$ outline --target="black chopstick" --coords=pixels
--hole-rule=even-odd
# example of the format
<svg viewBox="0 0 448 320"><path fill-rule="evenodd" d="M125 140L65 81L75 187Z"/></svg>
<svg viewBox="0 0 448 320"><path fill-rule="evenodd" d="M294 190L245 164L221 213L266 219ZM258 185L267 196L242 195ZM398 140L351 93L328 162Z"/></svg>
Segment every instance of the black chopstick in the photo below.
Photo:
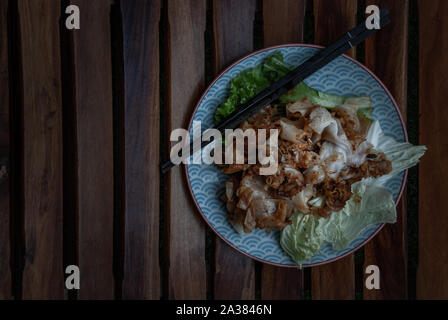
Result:
<svg viewBox="0 0 448 320"><path fill-rule="evenodd" d="M322 50L317 54L313 56L290 72L284 77L273 83L270 87L258 94L247 102L247 103L236 110L214 128L222 131L227 128L232 129L239 125L242 121L240 115L244 115L255 106L260 104L259 103L264 99L289 83L293 80L299 78L301 73L311 68L315 71L319 70L313 68L313 65L320 59L324 58L343 46L352 43L351 47L341 53L341 54L349 49L353 46L353 40L360 36L360 35L369 31L368 35L369 35L376 31L375 29L370 30L366 28L364 21L352 29L326 48ZM388 15L388 10L383 8L380 12L381 20ZM262 109L261 105L258 109Z"/></svg>
<svg viewBox="0 0 448 320"><path fill-rule="evenodd" d="M244 105L236 110L214 128L222 132L226 129L234 129L242 122L257 112L262 108L274 101L315 72L351 48L357 45L379 29L367 29L364 21L329 46L310 58L285 76L251 99ZM380 14L381 28L390 22L387 9L381 9ZM166 173L174 164L168 160L161 167L163 173ZM201 149L203 148L213 141L201 141ZM200 150L192 150L191 155Z"/></svg>

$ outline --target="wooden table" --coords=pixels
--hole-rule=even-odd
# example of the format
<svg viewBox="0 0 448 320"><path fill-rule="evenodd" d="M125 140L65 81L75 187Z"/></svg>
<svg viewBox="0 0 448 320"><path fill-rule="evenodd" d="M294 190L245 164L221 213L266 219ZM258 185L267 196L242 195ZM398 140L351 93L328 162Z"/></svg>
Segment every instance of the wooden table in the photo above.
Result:
<svg viewBox="0 0 448 320"><path fill-rule="evenodd" d="M448 298L448 211L444 207L448 186L448 140L446 136L448 77L448 1L344 0L114 0L0 0L0 298L7 299L289 299L365 299ZM408 189L398 207L398 223L387 226L371 241L356 253L327 265L301 270L285 269L257 263L229 247L208 229L193 204L181 168L174 168L166 177L159 174L159 160L167 158L170 130L185 126L200 95L216 74L234 60L258 48L285 43L313 42L326 45L362 19L368 3L389 8L392 22L386 29L349 54L364 62L389 88L407 120L411 142L429 146L419 168L410 170ZM81 290L72 292L64 289L64 268L72 263L78 265L81 272ZM377 264L381 271L381 290L367 290L363 284L365 265ZM72 3L80 7L81 30L67 30L65 8Z"/></svg>

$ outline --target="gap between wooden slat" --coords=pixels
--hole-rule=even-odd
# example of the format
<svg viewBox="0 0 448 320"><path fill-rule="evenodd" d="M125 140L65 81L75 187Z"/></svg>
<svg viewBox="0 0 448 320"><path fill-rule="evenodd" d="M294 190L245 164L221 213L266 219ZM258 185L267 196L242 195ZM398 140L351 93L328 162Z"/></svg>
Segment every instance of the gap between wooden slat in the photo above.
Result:
<svg viewBox="0 0 448 320"><path fill-rule="evenodd" d="M305 14L304 18L303 35L303 43L310 44L314 44L315 33L314 26L315 21L314 12L314 1L312 0L305 0Z"/></svg>
<svg viewBox="0 0 448 320"><path fill-rule="evenodd" d="M10 150L10 114L9 110L10 104L9 70L8 51L8 0L0 0L0 300L11 299L12 295L11 244L10 222L11 224L10 209Z"/></svg>
<svg viewBox="0 0 448 320"><path fill-rule="evenodd" d="M113 251L113 267L115 287L114 293L115 299L122 300L124 269L124 225L125 183L125 166L124 143L125 134L124 111L124 76L123 37L123 28L121 10L119 1L114 1L111 7L110 20L112 64L113 109L114 159L114 202Z"/></svg>
<svg viewBox="0 0 448 320"><path fill-rule="evenodd" d="M20 36L18 16L18 1L8 0L8 41L10 100L10 145L11 149L10 170L10 188L11 192L10 222L11 255L12 281L12 294L15 299L21 299L22 295L22 282L24 258L23 203L23 117L22 73L20 50Z"/></svg>
<svg viewBox="0 0 448 320"><path fill-rule="evenodd" d="M419 144L419 105L418 101L419 97L419 21L418 16L419 14L417 0L409 0L408 39L408 61L407 66L408 72L407 83L408 87L407 94L407 127L409 142L415 145ZM419 204L418 200L419 196L418 166L408 169L406 200L407 198L407 251L408 275L407 279L408 283L408 300L416 300L416 284L418 261L418 210Z"/></svg>
<svg viewBox="0 0 448 320"><path fill-rule="evenodd" d="M214 37L213 31L213 0L206 0L206 29L204 35L204 53L205 87L208 87L215 77L214 70L214 45L213 41ZM216 240L214 231L210 228L206 226L205 235L205 250L206 272L207 281L206 294L206 300L214 300L214 295L215 259L215 240Z"/></svg>
<svg viewBox="0 0 448 320"><path fill-rule="evenodd" d="M169 126L169 116L166 111L169 107L168 82L168 78L169 63L166 58L169 51L169 44L166 40L168 36L168 5L167 0L161 0L161 14L159 26L159 62L160 70L159 74L160 92L160 149L160 158L163 162L169 158L169 132L167 132L166 127ZM166 200L167 182L163 175L160 180L160 209L159 232L159 256L161 276L161 299L166 300L169 295L169 243L167 237L168 229L167 217L168 207Z"/></svg>
<svg viewBox="0 0 448 320"><path fill-rule="evenodd" d="M256 0L256 7L254 20L253 27L253 50L256 51L262 49L264 41L263 36L263 0Z"/></svg>
<svg viewBox="0 0 448 320"><path fill-rule="evenodd" d="M76 215L77 207L77 199L76 178L77 174L76 133L75 99L74 92L74 71L72 68L73 57L71 31L66 28L64 19L65 9L69 4L69 0L61 1L61 17L59 22L61 63L62 111L63 145L63 266L74 265L78 265L77 250L77 219ZM77 290L66 291L64 296L71 301L77 298Z"/></svg>

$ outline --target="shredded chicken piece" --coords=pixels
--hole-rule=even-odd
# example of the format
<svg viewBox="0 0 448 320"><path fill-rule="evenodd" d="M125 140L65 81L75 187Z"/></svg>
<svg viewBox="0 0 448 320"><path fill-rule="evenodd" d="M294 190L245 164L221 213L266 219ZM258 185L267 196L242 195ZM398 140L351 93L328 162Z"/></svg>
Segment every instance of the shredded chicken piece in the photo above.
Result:
<svg viewBox="0 0 448 320"><path fill-rule="evenodd" d="M337 116L343 129L346 134L347 138L352 141L352 142L355 147L361 143L365 139L361 132L361 122L357 115L350 110L346 108L339 107L335 109L335 116Z"/></svg>
<svg viewBox="0 0 448 320"><path fill-rule="evenodd" d="M351 188L351 184L345 180L339 181L329 180L324 182L323 186L323 190L325 195L325 205L324 209L328 209L328 211L336 212L341 210L345 205L346 201L349 200L352 195Z"/></svg>

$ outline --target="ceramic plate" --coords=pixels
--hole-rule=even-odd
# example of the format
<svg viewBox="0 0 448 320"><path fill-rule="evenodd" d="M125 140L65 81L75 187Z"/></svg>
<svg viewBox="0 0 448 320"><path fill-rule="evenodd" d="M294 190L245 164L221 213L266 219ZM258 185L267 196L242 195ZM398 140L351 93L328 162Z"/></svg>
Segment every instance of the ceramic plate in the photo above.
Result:
<svg viewBox="0 0 448 320"><path fill-rule="evenodd" d="M263 230L255 230L251 233L243 236L239 235L227 221L227 213L224 202L219 198L224 192L227 175L221 173L216 165L196 164L187 164L186 171L188 184L195 203L206 222L220 237L239 252L259 261L279 266L296 267L296 265L282 249L279 243L280 232L274 229L268 234ZM341 56L309 77L305 81L310 87L329 93L350 96L371 96L374 104L374 118L379 120L384 133L398 141L407 141L405 126L394 99L386 88L376 76L364 66L347 56ZM297 66L322 49L316 46L294 44L268 48L251 54L233 64L214 80L201 98L196 107L189 125L190 133L192 129L192 121L202 121L202 130L213 126L213 119L216 108L228 96L229 82L241 71L258 65L268 56L276 51L281 51L287 65ZM333 250L330 245L325 246L320 253L303 263L303 267L319 265L333 261L355 251L366 243L382 228L383 224L376 224L367 228L343 250L339 251ZM407 171L387 181L385 186L393 195L397 204L403 190Z"/></svg>

